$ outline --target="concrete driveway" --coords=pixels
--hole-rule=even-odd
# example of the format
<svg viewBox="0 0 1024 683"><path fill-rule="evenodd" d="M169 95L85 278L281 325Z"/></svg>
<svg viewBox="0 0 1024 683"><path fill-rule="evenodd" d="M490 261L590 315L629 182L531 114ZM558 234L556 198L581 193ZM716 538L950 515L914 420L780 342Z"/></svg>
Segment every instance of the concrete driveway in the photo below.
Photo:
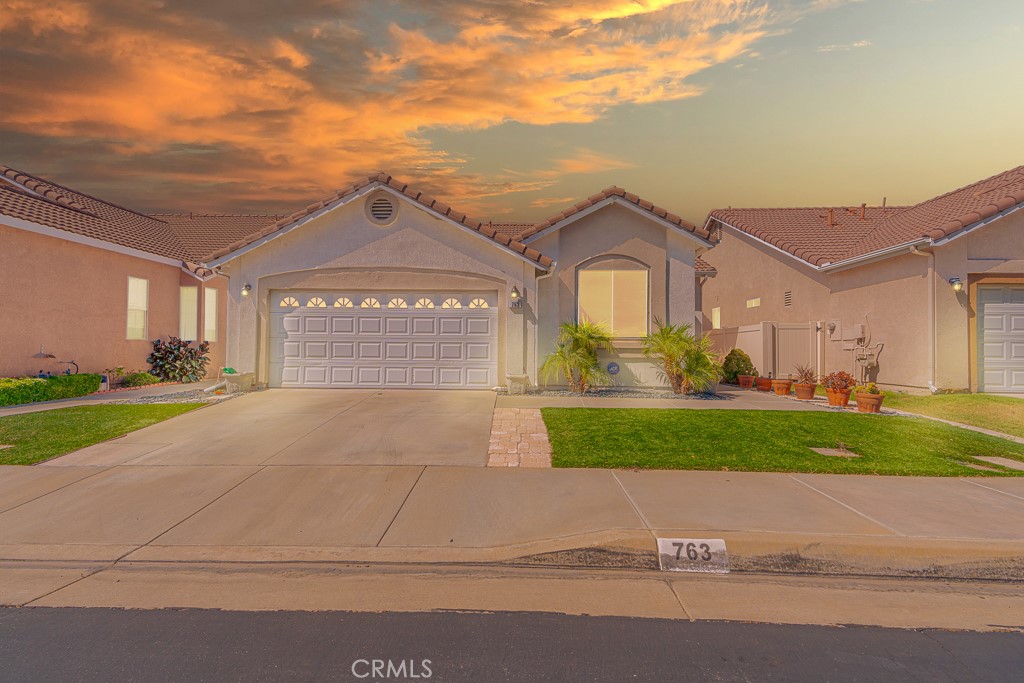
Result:
<svg viewBox="0 0 1024 683"><path fill-rule="evenodd" d="M495 393L482 391L413 391L277 389L247 395L185 415L51 461L45 466L176 465L430 465L485 466Z"/></svg>

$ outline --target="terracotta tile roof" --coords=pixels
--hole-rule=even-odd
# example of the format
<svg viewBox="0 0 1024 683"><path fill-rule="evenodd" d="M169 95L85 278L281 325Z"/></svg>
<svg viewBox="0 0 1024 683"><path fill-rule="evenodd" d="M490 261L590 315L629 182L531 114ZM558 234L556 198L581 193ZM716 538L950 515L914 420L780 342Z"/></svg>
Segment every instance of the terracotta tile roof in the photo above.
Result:
<svg viewBox="0 0 1024 683"><path fill-rule="evenodd" d="M476 231L504 247L518 253L545 268L550 267L553 263L552 259L480 221L471 218L436 199L414 189L390 175L383 172L378 172L339 190L332 195L310 205L262 229L206 255L205 261L219 258L285 228L322 209L327 208L371 185L378 184L386 186L400 193L431 211Z"/></svg>
<svg viewBox="0 0 1024 683"><path fill-rule="evenodd" d="M176 233L164 222L0 164L0 214L168 258L185 260L191 257L189 250Z"/></svg>
<svg viewBox="0 0 1024 683"><path fill-rule="evenodd" d="M697 275L706 275L713 276L717 275L717 269L700 257L695 257L695 271Z"/></svg>
<svg viewBox="0 0 1024 683"><path fill-rule="evenodd" d="M697 235L705 239L709 239L709 232L703 227L698 227L682 218L636 195L616 186L612 186L535 225L525 232L519 235L519 239L525 239L559 223L575 214L609 198L616 197L633 204L655 216Z"/></svg>
<svg viewBox="0 0 1024 683"><path fill-rule="evenodd" d="M861 207L749 209L718 209L711 212L707 224L716 219L790 253L816 266L820 266L923 240L939 240L1003 211L1024 203L1024 165L910 207L866 207L862 215Z"/></svg>
<svg viewBox="0 0 1024 683"><path fill-rule="evenodd" d="M535 224L531 223L515 222L503 223L493 222L487 224L498 233L518 240L526 232L532 229Z"/></svg>
<svg viewBox="0 0 1024 683"><path fill-rule="evenodd" d="M187 245L195 261L202 261L206 255L238 241L283 218L283 214L213 214L181 213L179 214L150 214L150 216L169 225L182 242Z"/></svg>

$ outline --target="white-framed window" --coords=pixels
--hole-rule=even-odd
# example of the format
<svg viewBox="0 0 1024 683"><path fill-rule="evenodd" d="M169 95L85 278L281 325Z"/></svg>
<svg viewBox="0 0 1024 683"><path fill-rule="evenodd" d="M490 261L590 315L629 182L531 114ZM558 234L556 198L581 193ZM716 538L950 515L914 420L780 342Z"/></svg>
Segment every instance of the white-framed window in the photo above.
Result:
<svg viewBox="0 0 1024 683"><path fill-rule="evenodd" d="M721 307L714 307L711 313L712 329L721 329Z"/></svg>
<svg viewBox="0 0 1024 683"><path fill-rule="evenodd" d="M587 269L578 271L578 319L599 323L608 327L615 338L639 338L647 335L649 315L648 274L647 269L613 270Z"/></svg>
<svg viewBox="0 0 1024 683"><path fill-rule="evenodd" d="M179 338L188 341L195 341L198 337L198 286L182 286L178 289L180 293L179 302Z"/></svg>
<svg viewBox="0 0 1024 683"><path fill-rule="evenodd" d="M758 298L754 298L746 300L746 308L755 308L761 306L761 300L758 296Z"/></svg>
<svg viewBox="0 0 1024 683"><path fill-rule="evenodd" d="M128 276L127 306L127 339L132 340L148 339L148 280Z"/></svg>
<svg viewBox="0 0 1024 683"><path fill-rule="evenodd" d="M218 290L211 288L204 288L204 341L217 341L218 327Z"/></svg>

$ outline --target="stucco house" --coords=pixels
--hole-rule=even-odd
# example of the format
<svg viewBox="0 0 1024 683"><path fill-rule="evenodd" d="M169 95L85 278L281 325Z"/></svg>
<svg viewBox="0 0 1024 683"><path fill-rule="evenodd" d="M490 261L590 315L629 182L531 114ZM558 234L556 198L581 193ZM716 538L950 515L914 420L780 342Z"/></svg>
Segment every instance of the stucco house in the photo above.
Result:
<svg viewBox="0 0 1024 683"><path fill-rule="evenodd" d="M700 326L697 281L714 274L700 256L713 246L708 231L617 187L609 188L538 224L481 223L383 173L371 175L289 216L198 216L191 214L145 216L5 167L0 185L0 281L4 292L32 293L33 308L5 304L0 315L4 338L0 346L0 374L35 373L39 346L75 358L84 369L97 370L115 363L140 367L148 349L147 339L193 330L217 321L212 367L228 365L271 387L337 387L490 388L523 374L536 384L539 360L551 350L559 323L585 316L611 325L618 344L618 384L658 384L656 370L639 354L639 341L657 318Z"/></svg>
<svg viewBox="0 0 1024 683"><path fill-rule="evenodd" d="M707 258L720 275L702 285L701 306L705 325L723 351L739 346L750 354L762 375L787 376L800 363L813 365L819 373L843 369L888 387L916 391L961 390L998 393L1024 393L1024 207L1024 165L907 208L868 206L760 209L719 209L710 213L704 226L718 244Z"/></svg>

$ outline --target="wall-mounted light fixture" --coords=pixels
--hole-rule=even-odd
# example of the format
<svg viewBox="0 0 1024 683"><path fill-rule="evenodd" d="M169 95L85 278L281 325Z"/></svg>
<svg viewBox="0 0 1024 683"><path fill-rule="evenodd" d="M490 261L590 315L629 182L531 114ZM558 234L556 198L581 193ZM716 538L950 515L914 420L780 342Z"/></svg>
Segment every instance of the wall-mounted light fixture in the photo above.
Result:
<svg viewBox="0 0 1024 683"><path fill-rule="evenodd" d="M513 286L510 292L509 299L510 297L510 308L522 308L522 303L521 294L517 287Z"/></svg>
<svg viewBox="0 0 1024 683"><path fill-rule="evenodd" d="M960 278L956 277L952 277L948 279L948 283L949 283L954 292L958 293L962 291L964 286L963 282Z"/></svg>
<svg viewBox="0 0 1024 683"><path fill-rule="evenodd" d="M242 297L247 297L250 295L252 288L251 284L245 283L242 288L241 293Z"/></svg>
<svg viewBox="0 0 1024 683"><path fill-rule="evenodd" d="M836 323L833 321L828 323L827 327L829 335L833 335L835 332L837 327Z"/></svg>

